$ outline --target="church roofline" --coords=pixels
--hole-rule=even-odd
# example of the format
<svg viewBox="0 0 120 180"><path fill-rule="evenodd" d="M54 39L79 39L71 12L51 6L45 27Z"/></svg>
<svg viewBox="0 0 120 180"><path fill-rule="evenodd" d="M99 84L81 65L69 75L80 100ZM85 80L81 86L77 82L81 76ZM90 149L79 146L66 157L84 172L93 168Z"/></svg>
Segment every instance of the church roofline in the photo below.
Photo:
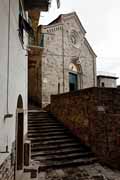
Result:
<svg viewBox="0 0 120 180"><path fill-rule="evenodd" d="M86 34L86 31L81 22L76 12L74 10L73 12L65 14L63 14L63 17L75 16L78 22L83 33L84 34Z"/></svg>
<svg viewBox="0 0 120 180"><path fill-rule="evenodd" d="M64 20L70 17L71 16L77 17L76 18L76 19L78 22L80 26L81 30L84 35L86 34L86 31L83 26L76 12L70 12L72 13L62 14L61 14L55 19L47 25L42 25L38 26L38 30L41 26L42 29L46 29L58 26L62 25L61 26L64 24ZM88 48L92 55L96 58L97 56L91 46L85 36L84 39L85 44Z"/></svg>
<svg viewBox="0 0 120 180"><path fill-rule="evenodd" d="M77 20L80 26L81 30L83 33L84 34L86 34L86 31L81 22L76 12L70 12L72 13L62 14L61 14L55 19L46 26L54 25L59 23L63 23L65 17L66 18L72 16L76 17Z"/></svg>
<svg viewBox="0 0 120 180"><path fill-rule="evenodd" d="M60 22L60 20L63 14L60 14L57 18L50 22L47 26L55 24L59 22Z"/></svg>
<svg viewBox="0 0 120 180"><path fill-rule="evenodd" d="M97 56L91 46L86 38L87 37L84 37L84 41L86 46L87 46L89 50L93 55L94 57L98 57Z"/></svg>

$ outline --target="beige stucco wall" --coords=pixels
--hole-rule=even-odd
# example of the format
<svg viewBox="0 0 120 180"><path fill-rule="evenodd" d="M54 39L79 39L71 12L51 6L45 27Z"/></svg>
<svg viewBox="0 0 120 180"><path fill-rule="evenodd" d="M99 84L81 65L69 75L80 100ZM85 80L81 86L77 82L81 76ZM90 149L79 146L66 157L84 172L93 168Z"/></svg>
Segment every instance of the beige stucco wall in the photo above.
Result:
<svg viewBox="0 0 120 180"><path fill-rule="evenodd" d="M86 88L96 86L96 57L94 53L88 48L87 41L85 38L85 34L81 28L79 23L75 16L71 15L69 16L65 16L62 23L59 23L51 25L46 26L42 28L42 32L45 33L44 38L44 52L42 55L42 100L43 106L48 104L50 101L50 95L53 94L57 94L58 92L58 83L60 83L60 93L67 92L69 91L69 64L73 61L79 61L80 65L82 68L82 88ZM79 38L78 47L74 46L71 42L70 38L70 34L72 30L74 30L79 34ZM63 70L64 69L64 83L63 80ZM80 89L80 86L78 81L78 86ZM63 86L63 82L64 84L64 89ZM63 68L63 64L64 64L64 68Z"/></svg>
<svg viewBox="0 0 120 180"><path fill-rule="evenodd" d="M99 77L98 80L98 86L101 87L102 87L102 83L104 83L104 87L107 87L112 88L110 87L115 88L117 87L117 80L113 78L107 77L109 78L105 77Z"/></svg>
<svg viewBox="0 0 120 180"><path fill-rule="evenodd" d="M8 112L7 111L7 75L8 53L8 4L9 0L5 0L1 2L0 7L0 24L1 22L0 29L0 88L0 140L0 151L5 151L5 146L7 145L7 141L8 141L9 149L9 153L11 150L11 145L14 140L15 140L16 122L16 114L17 100L20 93L24 101L23 102L24 110L27 110L27 61L26 50L23 49L19 39L18 32L18 24L19 6L18 1L14 0L10 0L10 7L11 11L10 20L10 43L9 50L10 48L9 61L9 81L8 96L9 94L8 103ZM24 134L28 133L27 132L27 114L28 113L24 112ZM4 120L4 115L8 113L14 114L12 118L8 118ZM24 41L27 41L27 36L25 35L26 40Z"/></svg>

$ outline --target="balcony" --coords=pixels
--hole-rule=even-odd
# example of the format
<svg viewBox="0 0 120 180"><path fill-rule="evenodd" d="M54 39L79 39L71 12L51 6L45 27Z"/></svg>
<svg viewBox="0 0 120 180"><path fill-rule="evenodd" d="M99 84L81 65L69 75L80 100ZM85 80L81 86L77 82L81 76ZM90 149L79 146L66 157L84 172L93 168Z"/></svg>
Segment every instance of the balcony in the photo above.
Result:
<svg viewBox="0 0 120 180"><path fill-rule="evenodd" d="M25 10L29 11L27 10L39 9L41 11L48 11L49 6L50 4L50 0L24 0L24 6Z"/></svg>
<svg viewBox="0 0 120 180"><path fill-rule="evenodd" d="M44 42L45 44L44 39L45 34L43 33L42 32L39 38L40 39L35 40L35 38L32 34L29 36L28 45L29 50L30 49L35 48L41 50L39 49L43 50L44 48Z"/></svg>

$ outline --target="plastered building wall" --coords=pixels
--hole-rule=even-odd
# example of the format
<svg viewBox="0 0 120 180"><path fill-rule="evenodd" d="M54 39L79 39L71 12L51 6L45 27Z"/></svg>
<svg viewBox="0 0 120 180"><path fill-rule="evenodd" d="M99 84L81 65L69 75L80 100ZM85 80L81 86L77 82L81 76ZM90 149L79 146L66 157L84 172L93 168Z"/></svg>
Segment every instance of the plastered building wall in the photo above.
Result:
<svg viewBox="0 0 120 180"><path fill-rule="evenodd" d="M109 87L110 88L111 87L116 88L117 86L117 78L104 77L100 77L98 78L97 79L98 83L98 87L102 87L103 82L104 83L104 87Z"/></svg>
<svg viewBox="0 0 120 180"><path fill-rule="evenodd" d="M86 33L77 16L76 13L71 13L66 15L62 15L61 18L63 20L58 20L56 24L55 22L47 26L43 26L42 28L42 32L44 35L44 50L42 56L42 90L42 105L44 106L50 103L50 98L51 94L58 94L58 89L58 84L60 84L59 90L60 92L59 93L68 92L69 92L69 67L70 63L78 64L81 68L82 77L82 85L80 85L80 81L78 81L78 89L91 87L95 87L96 85L96 56L88 42L86 38L85 37L85 33ZM72 31L78 32L77 33L79 37L79 40L77 40L77 46L72 43L71 41L71 37Z"/></svg>
<svg viewBox="0 0 120 180"><path fill-rule="evenodd" d="M9 148L9 153L11 150L11 145L14 140L15 140L16 124L16 115L17 101L19 94L21 94L23 101L23 106L24 110L26 110L27 110L27 59L27 55L26 50L24 50L19 39L18 32L18 28L19 6L19 1L14 0L10 0L10 32L9 53L9 77L8 76L8 25L9 17L8 19L9 9L9 0L5 0L1 2L0 9L0 23L1 21L0 29L0 60L0 151L5 151L5 148L7 144ZM27 132L27 112L25 111L24 116L24 134L28 133ZM7 78L9 78L8 93L8 113L7 110ZM13 117L4 119L5 114L6 114L9 113L13 115ZM27 43L27 37L25 34L26 41Z"/></svg>

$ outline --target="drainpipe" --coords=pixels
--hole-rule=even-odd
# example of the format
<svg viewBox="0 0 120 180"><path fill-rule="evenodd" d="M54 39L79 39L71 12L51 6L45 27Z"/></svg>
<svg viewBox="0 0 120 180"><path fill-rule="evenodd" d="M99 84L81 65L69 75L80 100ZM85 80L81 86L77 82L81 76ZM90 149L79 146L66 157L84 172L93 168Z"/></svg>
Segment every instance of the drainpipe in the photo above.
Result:
<svg viewBox="0 0 120 180"><path fill-rule="evenodd" d="M9 5L8 9L9 7L8 12L8 55L7 59L8 57L7 62L7 114L9 114L9 113L8 110L9 112L8 107L9 109L8 105L9 91L9 70L10 56L10 13L11 15L10 8L10 0L9 1Z"/></svg>
<svg viewBox="0 0 120 180"><path fill-rule="evenodd" d="M7 44L8 42L7 55L8 55L7 58L7 95L6 110L6 116L5 114L4 119L7 118L9 118L13 116L13 115L9 113L9 71L10 57L10 17L11 13L10 8L10 0L9 0L8 11L8 40Z"/></svg>
<svg viewBox="0 0 120 180"><path fill-rule="evenodd" d="M4 120L8 118L11 118L13 115L9 113L9 111L8 107L9 109L8 105L9 91L9 64L10 56L9 58L10 52L10 48L9 50L10 46L10 0L8 2L8 37L7 46L8 44L7 49L7 88L6 95L7 93L6 107L6 114L4 116ZM6 149L6 153L8 153L8 137L7 135Z"/></svg>
<svg viewBox="0 0 120 180"><path fill-rule="evenodd" d="M96 68L95 62L96 64L96 58L94 56L93 61L93 87L96 87L96 73L95 66Z"/></svg>
<svg viewBox="0 0 120 180"><path fill-rule="evenodd" d="M7 49L7 88L6 92L7 96L6 105L6 114L4 116L4 120L8 118L14 117L13 116L13 114L10 114L9 111L9 101L8 103L9 99L9 70L10 56L10 13L11 15L10 10L10 0L8 2L8 39L7 46L8 44ZM8 151L8 135L7 137L7 141L6 144L7 142L6 147L6 154Z"/></svg>
<svg viewBox="0 0 120 180"><path fill-rule="evenodd" d="M63 94L65 90L65 86L64 75L64 30L62 25L62 53L63 67Z"/></svg>
<svg viewBox="0 0 120 180"><path fill-rule="evenodd" d="M6 91L7 95L6 108L6 114L4 116L4 120L7 118L11 118L13 115L9 113L9 101L8 103L9 99L9 71L10 57L10 13L11 15L10 8L10 0L8 2L8 40L7 45L8 43L7 52L7 93Z"/></svg>

